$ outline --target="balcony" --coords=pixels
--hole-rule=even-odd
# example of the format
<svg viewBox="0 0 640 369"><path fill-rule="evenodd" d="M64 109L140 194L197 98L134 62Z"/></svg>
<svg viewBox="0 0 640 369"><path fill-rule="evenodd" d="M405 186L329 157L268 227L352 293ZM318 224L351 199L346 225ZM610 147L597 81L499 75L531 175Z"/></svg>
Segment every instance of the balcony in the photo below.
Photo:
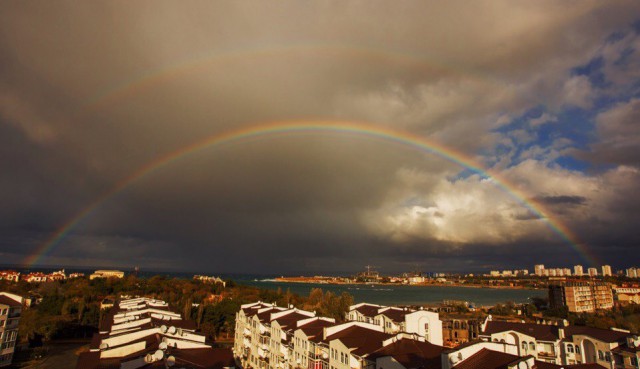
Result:
<svg viewBox="0 0 640 369"><path fill-rule="evenodd" d="M538 357L543 358L550 358L555 359L556 357L556 356L555 352L538 352Z"/></svg>
<svg viewBox="0 0 640 369"><path fill-rule="evenodd" d="M249 336L250 338L251 334L251 331L247 328L245 328L243 332L243 333L245 336Z"/></svg>
<svg viewBox="0 0 640 369"><path fill-rule="evenodd" d="M267 357L267 353L264 349L260 348L258 348L258 356L261 358L265 358Z"/></svg>

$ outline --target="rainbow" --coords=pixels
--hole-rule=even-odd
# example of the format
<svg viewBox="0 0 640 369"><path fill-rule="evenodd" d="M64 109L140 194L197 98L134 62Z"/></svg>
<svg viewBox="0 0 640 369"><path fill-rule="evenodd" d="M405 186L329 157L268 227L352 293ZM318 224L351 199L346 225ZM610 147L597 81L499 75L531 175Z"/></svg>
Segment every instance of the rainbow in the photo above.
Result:
<svg viewBox="0 0 640 369"><path fill-rule="evenodd" d="M433 55L419 55L396 51L381 50L354 45L314 44L300 44L296 45L274 45L224 50L194 56L139 73L105 88L87 100L83 105L80 114L83 115L98 111L170 81L197 73L201 73L210 68L242 62L262 59L287 57L292 58L313 56L314 58L343 57L363 59L367 63L375 62L395 66L401 66L405 69L413 69L426 73L434 71L448 75L462 76L477 81L499 84L499 82L468 66L460 65Z"/></svg>
<svg viewBox="0 0 640 369"><path fill-rule="evenodd" d="M548 228L569 244L590 264L597 265L595 258L590 252L566 226L544 209L543 205L531 199L514 185L490 170L485 169L472 158L467 155L426 138L412 133L361 123L345 121L308 121L296 122L284 121L249 126L217 134L162 156L155 160L146 164L105 192L64 224L30 255L25 259L24 264L29 267L39 263L72 231L104 203L142 178L163 167L204 149L216 148L252 139L300 135L335 134L361 137L404 146L434 155L459 165L481 176L490 178L494 184L517 201L546 224Z"/></svg>

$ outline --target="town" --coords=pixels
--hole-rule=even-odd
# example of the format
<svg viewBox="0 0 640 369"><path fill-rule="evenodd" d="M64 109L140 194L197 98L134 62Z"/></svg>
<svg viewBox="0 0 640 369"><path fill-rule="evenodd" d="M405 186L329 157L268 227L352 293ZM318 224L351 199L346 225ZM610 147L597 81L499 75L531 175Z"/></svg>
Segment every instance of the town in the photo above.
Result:
<svg viewBox="0 0 640 369"><path fill-rule="evenodd" d="M553 275L542 266L536 266L535 273L526 277L544 279L548 297L523 304L506 303L488 307L480 307L463 300L444 300L438 304L387 306L367 302L349 303L350 299L342 295L337 302L316 287L308 298L262 292L257 294L267 299L243 303L222 323L225 334L212 334L202 323L203 307L227 306L233 300L237 304L252 294L217 276L194 275L191 283L215 289L217 295L208 295L199 300L181 298L168 303L157 293L138 295L119 293L98 296L100 312L99 323L87 350L80 353L76 368L89 369L114 366L133 369L156 365L214 368L295 369L339 369L490 368L573 368L639 368L640 344L637 334L639 325L618 324L626 315L635 320L640 314L640 288L632 276L614 276L606 266L604 275ZM21 282L36 287L79 282L105 284L133 283L133 288L145 280L118 270L97 270L88 276L59 270L48 273L28 273L24 275L11 271L0 272L6 287ZM3 292L0 296L0 313L6 317L0 344L3 348L0 365L9 366L20 341L20 317L27 311L47 304L47 296ZM373 279L376 272L368 270L365 275ZM490 366L477 366L479 362L495 363ZM512 277L503 271L500 278ZM333 303L330 309L319 304ZM174 301L186 301L184 307ZM608 314L621 317L610 320Z"/></svg>

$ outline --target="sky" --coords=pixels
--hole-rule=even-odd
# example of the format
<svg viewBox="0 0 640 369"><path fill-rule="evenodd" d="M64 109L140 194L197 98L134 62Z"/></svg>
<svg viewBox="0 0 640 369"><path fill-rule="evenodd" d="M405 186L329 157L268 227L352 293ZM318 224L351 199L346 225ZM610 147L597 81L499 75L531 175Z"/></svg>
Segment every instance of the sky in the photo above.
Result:
<svg viewBox="0 0 640 369"><path fill-rule="evenodd" d="M640 72L640 1L448 1L444 2L324 1L152 1L55 1L2 1L0 13L0 264L39 266L110 267L221 273L303 274L356 272L371 264L384 274L406 271L482 271L519 268L610 264L616 269L640 264ZM280 122L296 125L357 124L390 133L387 138L332 130L253 135L220 145L195 145L233 132ZM463 164L397 139L408 136L462 157Z"/></svg>

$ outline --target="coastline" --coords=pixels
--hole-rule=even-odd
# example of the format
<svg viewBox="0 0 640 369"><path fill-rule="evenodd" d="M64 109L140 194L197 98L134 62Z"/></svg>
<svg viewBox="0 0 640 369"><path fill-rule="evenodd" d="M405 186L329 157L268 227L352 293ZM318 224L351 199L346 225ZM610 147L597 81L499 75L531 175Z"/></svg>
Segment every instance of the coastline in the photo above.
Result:
<svg viewBox="0 0 640 369"><path fill-rule="evenodd" d="M514 290L531 290L536 291L545 290L545 288L537 288L518 286L499 286L501 285L492 286L473 284L447 283L431 283L409 284L391 283L369 282L345 282L333 280L318 279L303 277L276 277L270 281L282 283L312 284L323 285L364 286L370 285L373 286L390 286L425 287L429 286L438 287L457 287L485 289Z"/></svg>

